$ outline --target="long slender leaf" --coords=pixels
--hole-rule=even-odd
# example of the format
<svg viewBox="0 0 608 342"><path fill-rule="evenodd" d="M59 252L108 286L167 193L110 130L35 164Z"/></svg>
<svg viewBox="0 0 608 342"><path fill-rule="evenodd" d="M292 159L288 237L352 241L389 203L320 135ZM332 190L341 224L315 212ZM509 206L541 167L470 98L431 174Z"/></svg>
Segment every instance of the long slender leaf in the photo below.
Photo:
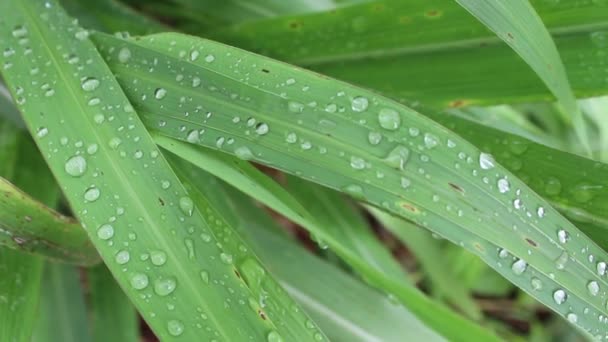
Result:
<svg viewBox="0 0 608 342"><path fill-rule="evenodd" d="M493 31L504 41L515 50L538 75L555 96L569 115L579 138L587 153L591 152L587 128L569 83L564 66L552 38L538 15L528 0L513 0L506 2L495 2L480 0L455 0Z"/></svg>
<svg viewBox="0 0 608 342"><path fill-rule="evenodd" d="M92 331L93 341L100 342L108 341L137 342L140 338L138 317L134 307L129 303L127 298L122 290L118 285L107 268L103 264L87 270L87 277L89 285L90 299L90 304L92 316Z"/></svg>
<svg viewBox="0 0 608 342"><path fill-rule="evenodd" d="M48 263L45 268L41 300L39 316L32 341L37 342L52 342L56 341L69 342L91 342L91 336L86 311L84 295L78 269L73 266L61 264Z"/></svg>
<svg viewBox="0 0 608 342"><path fill-rule="evenodd" d="M135 42L97 34L95 39L106 60L120 79L121 84L146 123L168 136L222 150L244 159L256 161L348 193L427 228L475 253L508 279L563 316L568 316L580 326L596 334L604 331L598 317L606 315L604 288L608 285L594 264L608 259L606 253L517 178L484 153L449 131L408 108L364 90L230 47L209 41L176 34L161 34L141 38ZM115 53L125 48L132 52L129 61L118 60ZM203 55L198 59L189 58L193 50ZM156 72L152 74L148 71L152 61Z"/></svg>
<svg viewBox="0 0 608 342"><path fill-rule="evenodd" d="M226 218L232 218L235 227L252 242L252 246L272 272L291 295L299 301L312 317L316 319L332 340L339 341L355 341L442 340L441 337L426 327L402 306L395 303L386 296L374 291L333 266L315 257L280 232L274 221L242 193L214 179L207 177L199 170L192 170L189 174L191 180L201 180L196 183L199 188L213 198L211 205Z"/></svg>
<svg viewBox="0 0 608 342"><path fill-rule="evenodd" d="M520 57L453 1L435 0L382 0L313 15L287 16L237 25L210 33L208 37L295 64L302 65L328 75L374 89L396 98L422 102L439 107L456 107L474 104L499 104L507 102L544 101L551 99L551 93ZM593 0L567 1L532 0L532 4L554 37L576 96L585 97L606 93L608 89L607 74L603 57L608 26L605 3ZM489 4L509 4L513 1L484 1Z"/></svg>
<svg viewBox="0 0 608 342"><path fill-rule="evenodd" d="M309 213L304 205L300 202L302 198L293 197L278 185L248 163L209 152L205 153L198 148L166 137L159 136L154 139L159 145L202 168L225 180L234 186L308 229L315 238L323 245L330 247L363 277L370 280L377 288L390 293L401 299L403 303L427 324L445 336L451 339L461 340L466 339L458 329L464 325L469 326L467 333L475 335L479 338L493 338L483 331L459 317L437 303L429 301L423 294L405 283L403 274L387 271L395 266L382 265L386 260L377 257L371 258L362 249L343 241L343 237L337 228L325 228L316 221L313 213ZM187 169L187 165L181 164L180 169Z"/></svg>
<svg viewBox="0 0 608 342"><path fill-rule="evenodd" d="M291 299L281 292L273 293L262 316L254 307L248 308L239 304L259 296L261 289L246 284L235 272L250 256L246 249L231 250L207 232L213 215L204 208L197 208L151 139L92 43L87 39L88 33L77 26L63 11L56 1L0 2L0 13L12 13L0 23L0 49L16 52L2 54L3 74L30 130L76 215L85 228L106 264L158 337L166 341L178 339L217 339L233 340L273 338L281 337L288 340L314 340L305 323L305 313L290 310L290 315L284 315L282 310L297 305L282 306ZM33 76L29 73L33 68L40 71Z"/></svg>

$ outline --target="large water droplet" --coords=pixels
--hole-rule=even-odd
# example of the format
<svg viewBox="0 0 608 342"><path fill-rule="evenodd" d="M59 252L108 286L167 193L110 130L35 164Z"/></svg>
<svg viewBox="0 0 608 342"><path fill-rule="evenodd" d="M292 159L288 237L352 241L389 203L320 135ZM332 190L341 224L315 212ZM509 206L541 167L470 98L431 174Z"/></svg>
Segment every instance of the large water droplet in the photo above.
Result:
<svg viewBox="0 0 608 342"><path fill-rule="evenodd" d="M156 88L154 92L154 97L159 100L163 99L166 95L167 94L167 90L163 88Z"/></svg>
<svg viewBox="0 0 608 342"><path fill-rule="evenodd" d="M376 145L380 143L382 139L382 134L378 132L372 131L368 133L368 140L371 145Z"/></svg>
<svg viewBox="0 0 608 342"><path fill-rule="evenodd" d="M234 150L235 155L239 158L243 160L249 160L253 158L254 157L253 154L250 149L246 146L240 146Z"/></svg>
<svg viewBox="0 0 608 342"><path fill-rule="evenodd" d="M147 287L149 283L149 279L147 275L142 273L136 273L132 275L130 279L130 283L133 288L137 290L141 290L146 288Z"/></svg>
<svg viewBox="0 0 608 342"><path fill-rule="evenodd" d="M128 48L124 47L120 49L118 53L118 59L120 63L127 63L128 61L131 57L131 52Z"/></svg>
<svg viewBox="0 0 608 342"><path fill-rule="evenodd" d="M607 266L606 262L600 261L602 262L598 262L596 268L597 269L597 273L602 276L606 274Z"/></svg>
<svg viewBox="0 0 608 342"><path fill-rule="evenodd" d="M479 164L482 169L487 170L491 169L495 167L495 163L494 159L490 154L484 153L480 153L479 160Z"/></svg>
<svg viewBox="0 0 608 342"><path fill-rule="evenodd" d="M592 296L597 296L600 290L599 285L597 281L591 281L587 283L587 288L589 292Z"/></svg>
<svg viewBox="0 0 608 342"><path fill-rule="evenodd" d="M302 103L294 101L289 101L288 104L288 110L293 113L300 113L304 110L305 106Z"/></svg>
<svg viewBox="0 0 608 342"><path fill-rule="evenodd" d="M365 160L361 158L356 156L352 156L350 160L350 165L353 169L357 170L361 170L365 168L366 166L366 164Z"/></svg>
<svg viewBox="0 0 608 342"><path fill-rule="evenodd" d="M78 177L82 176L85 172L87 168L87 164L86 160L83 156L77 155L79 156L74 156L68 159L65 164L65 170L67 174L74 177Z"/></svg>
<svg viewBox="0 0 608 342"><path fill-rule="evenodd" d="M269 126L265 123L258 123L256 126L255 130L258 135L264 135L268 133L269 131Z"/></svg>
<svg viewBox="0 0 608 342"><path fill-rule="evenodd" d="M85 191L84 196L85 200L89 202L93 202L97 200L100 196L100 191L96 186L95 188L94 186L89 188Z"/></svg>
<svg viewBox="0 0 608 342"><path fill-rule="evenodd" d="M184 325L181 321L177 320L171 320L167 322L167 330L171 336L179 336L183 334L184 330Z"/></svg>
<svg viewBox="0 0 608 342"><path fill-rule="evenodd" d="M157 295L162 296L166 296L172 293L176 288L177 284L176 280L172 277L168 277L168 278L161 279L157 279L154 283L154 291Z"/></svg>
<svg viewBox="0 0 608 342"><path fill-rule="evenodd" d="M572 323L577 323L578 319L578 316L575 314L571 312L566 315L567 320Z"/></svg>
<svg viewBox="0 0 608 342"><path fill-rule="evenodd" d="M388 108L384 108L379 111L378 117L378 121L381 127L387 130L396 130L400 127L401 123L401 119L399 114L396 110Z"/></svg>
<svg viewBox="0 0 608 342"><path fill-rule="evenodd" d="M128 263L130 259L130 254L129 252L125 250L120 250L115 256L115 260L118 264L122 265Z"/></svg>
<svg viewBox="0 0 608 342"><path fill-rule="evenodd" d="M36 132L37 137L42 138L46 136L48 134L49 130L45 127L40 127L39 129L38 127L37 134Z"/></svg>
<svg viewBox="0 0 608 342"><path fill-rule="evenodd" d="M82 89L88 92L95 91L93 90L97 89L100 84L100 81L95 78L90 77L84 79L81 84Z"/></svg>
<svg viewBox="0 0 608 342"><path fill-rule="evenodd" d="M523 260L521 259L519 259L513 263L511 268L514 274L519 275L523 274L527 267L527 263Z"/></svg>
<svg viewBox="0 0 608 342"><path fill-rule="evenodd" d="M186 140L190 143L196 143L200 142L200 138L199 131L195 129L192 129L188 134Z"/></svg>
<svg viewBox="0 0 608 342"><path fill-rule="evenodd" d="M165 264L167 260L167 256L165 252L156 250L150 252L150 259L153 265L157 266L161 266Z"/></svg>
<svg viewBox="0 0 608 342"><path fill-rule="evenodd" d="M107 240L113 237L114 233L114 231L113 227L109 224L104 224L99 227L97 231L97 235L100 239L105 240Z"/></svg>
<svg viewBox="0 0 608 342"><path fill-rule="evenodd" d="M564 290L560 289L557 290L553 292L553 298L556 304L560 305L564 303L567 299L567 294Z"/></svg>
<svg viewBox="0 0 608 342"><path fill-rule="evenodd" d="M429 149L431 149L437 146L439 141L437 137L435 135L428 133L426 133L423 138L425 146Z"/></svg>
<svg viewBox="0 0 608 342"><path fill-rule="evenodd" d="M188 216L192 216L194 208L194 203L193 201L190 197L184 196L179 199L179 207L182 212L186 215Z"/></svg>
<svg viewBox="0 0 608 342"><path fill-rule="evenodd" d="M278 332L274 331L272 331L268 334L267 338L267 342L281 342L285 341L283 339Z"/></svg>
<svg viewBox="0 0 608 342"><path fill-rule="evenodd" d="M396 169L400 170L404 170L406 164L408 160L410 152L409 149L402 145L398 145L390 151L386 158L384 158L384 162L389 166Z"/></svg>
<svg viewBox="0 0 608 342"><path fill-rule="evenodd" d="M502 178L497 181L497 186L500 193L505 193L509 191L510 189L510 184L507 179L503 178Z"/></svg>
<svg viewBox="0 0 608 342"><path fill-rule="evenodd" d="M563 244L567 243L568 242L570 237L568 232L566 230L562 229L559 229L557 233L558 241Z"/></svg>

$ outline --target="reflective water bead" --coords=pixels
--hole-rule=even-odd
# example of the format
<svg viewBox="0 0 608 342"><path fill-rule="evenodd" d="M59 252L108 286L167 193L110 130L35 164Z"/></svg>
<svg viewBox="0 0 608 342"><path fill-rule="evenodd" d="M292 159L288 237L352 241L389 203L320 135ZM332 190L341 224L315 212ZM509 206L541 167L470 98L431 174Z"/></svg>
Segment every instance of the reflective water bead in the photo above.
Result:
<svg viewBox="0 0 608 342"><path fill-rule="evenodd" d="M356 112L361 112L365 111L368 107L369 103L368 99L366 97L358 96L352 99L351 106L352 110Z"/></svg>
<svg viewBox="0 0 608 342"><path fill-rule="evenodd" d="M154 266L161 266L165 264L167 260L167 256L165 252L155 250L157 251L151 251L150 254L150 260Z"/></svg>
<svg viewBox="0 0 608 342"><path fill-rule="evenodd" d="M380 143L382 139L382 133L372 131L368 133L368 142L372 145L376 145Z"/></svg>
<svg viewBox="0 0 608 342"><path fill-rule="evenodd" d="M141 290L146 288L147 287L149 283L149 279L147 275L142 273L136 273L132 275L130 279L130 283L133 288L137 290Z"/></svg>
<svg viewBox="0 0 608 342"><path fill-rule="evenodd" d="M352 156L350 160L350 165L353 169L360 170L364 169L366 166L365 160L359 157L353 156Z"/></svg>
<svg viewBox="0 0 608 342"><path fill-rule="evenodd" d="M536 291L538 291L542 290L543 286L542 281L539 279L534 277L534 278L531 279L531 284L532 288Z"/></svg>
<svg viewBox="0 0 608 342"><path fill-rule="evenodd" d="M431 149L438 145L438 138L432 134L428 133L427 132L424 136L424 142L425 146L429 149Z"/></svg>
<svg viewBox="0 0 608 342"><path fill-rule="evenodd" d="M271 331L268 335L267 338L267 342L284 342L283 338L279 335L279 333L275 331Z"/></svg>
<svg viewBox="0 0 608 342"><path fill-rule="evenodd" d="M88 92L95 91L93 90L97 89L100 84L100 81L95 78L90 77L84 79L81 84L82 89Z"/></svg>
<svg viewBox="0 0 608 342"><path fill-rule="evenodd" d="M154 92L154 97L159 100L163 99L166 95L167 94L167 90L163 88L156 88Z"/></svg>
<svg viewBox="0 0 608 342"><path fill-rule="evenodd" d="M64 168L67 174L74 177L80 177L85 173L87 168L87 164L86 160L83 156L77 155L79 156L74 156L68 159L65 164Z"/></svg>
<svg viewBox="0 0 608 342"><path fill-rule="evenodd" d="M578 319L578 316L575 314L571 312L566 315L567 320L572 323L577 323Z"/></svg>
<svg viewBox="0 0 608 342"><path fill-rule="evenodd" d="M396 130L400 127L401 123L401 119L399 114L396 110L388 108L384 108L379 111L378 117L378 121L381 127L387 130Z"/></svg>
<svg viewBox="0 0 608 342"><path fill-rule="evenodd" d="M480 153L479 160L479 164L482 169L487 170L491 169L495 167L495 163L494 159L491 154L484 153Z"/></svg>
<svg viewBox="0 0 608 342"><path fill-rule="evenodd" d="M177 285L176 279L172 277L168 277L168 278L161 279L157 279L154 283L154 291L157 295L162 296L166 296L170 294L176 289Z"/></svg>
<svg viewBox="0 0 608 342"><path fill-rule="evenodd" d="M167 330L171 336L179 336L183 334L184 330L184 325L181 321L177 320L171 320L167 322Z"/></svg>
<svg viewBox="0 0 608 342"><path fill-rule="evenodd" d="M125 250L120 250L115 256L115 260L118 264L122 265L128 263L130 259L130 254L129 252Z"/></svg>
<svg viewBox="0 0 608 342"><path fill-rule="evenodd" d="M592 296L597 296L599 292L599 285L597 281L591 281L587 283L587 288L589 292Z"/></svg>
<svg viewBox="0 0 608 342"><path fill-rule="evenodd" d="M559 229L557 233L558 241L563 244L564 244L569 241L569 236L568 232L562 229Z"/></svg>
<svg viewBox="0 0 608 342"><path fill-rule="evenodd" d="M523 260L521 259L519 259L513 263L511 268L512 268L513 273L517 274L515 275L519 275L523 274L527 267L527 263Z"/></svg>
<svg viewBox="0 0 608 342"><path fill-rule="evenodd" d="M607 266L606 262L600 261L602 262L598 262L596 266L597 272L598 274L602 276L606 274Z"/></svg>
<svg viewBox="0 0 608 342"><path fill-rule="evenodd" d="M179 207L182 212L186 215L188 216L192 216L194 208L194 203L193 201L190 197L184 196L179 199Z"/></svg>
<svg viewBox="0 0 608 342"><path fill-rule="evenodd" d="M510 189L510 184L506 178L502 178L497 181L497 186L500 193L505 193L509 191Z"/></svg>
<svg viewBox="0 0 608 342"><path fill-rule="evenodd" d="M114 236L114 229L112 225L108 224L104 224L99 227L97 231L97 235L100 239L104 240L108 240Z"/></svg>
<svg viewBox="0 0 608 342"><path fill-rule="evenodd" d="M85 200L89 202L93 202L97 200L100 196L100 191L96 186L95 188L94 186L89 188L85 191L84 196Z"/></svg>
<svg viewBox="0 0 608 342"><path fill-rule="evenodd" d="M124 47L120 49L118 53L118 61L121 63L127 63L130 58L131 58L131 52L128 48Z"/></svg>
<svg viewBox="0 0 608 342"><path fill-rule="evenodd" d="M560 305L564 303L567 299L567 294L564 290L560 289L557 290L553 292L553 298L556 304Z"/></svg>

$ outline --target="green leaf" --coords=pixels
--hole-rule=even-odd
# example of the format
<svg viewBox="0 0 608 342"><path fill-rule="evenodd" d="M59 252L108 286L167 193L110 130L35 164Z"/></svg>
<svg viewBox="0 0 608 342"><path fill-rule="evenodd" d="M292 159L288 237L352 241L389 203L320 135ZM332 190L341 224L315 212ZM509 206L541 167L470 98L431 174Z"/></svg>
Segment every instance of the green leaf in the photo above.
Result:
<svg viewBox="0 0 608 342"><path fill-rule="evenodd" d="M594 334L603 331L597 317L607 315L603 290L608 284L594 264L608 259L608 255L520 180L493 160L491 156L480 151L456 135L409 108L365 90L214 42L176 34L161 34L141 38L134 42L96 34L95 41L146 124L168 136L217 149L282 170L344 192L423 226L478 255L505 277L563 316L576 317L577 324ZM124 64L116 58L116 51L127 47L133 54ZM199 51L202 58L185 60L191 51ZM151 61L155 61L155 73L148 72ZM412 312L419 314L416 307L410 305ZM163 96L152 96L160 90Z"/></svg>
<svg viewBox="0 0 608 342"><path fill-rule="evenodd" d="M425 296L410 285L405 285L406 281L403 272L395 273L391 270L398 266L385 265L381 268L377 266L388 262L385 258L379 260L378 255L371 257L364 248L357 248L356 244L345 242L342 233L335 226L329 227L320 224L313 213L309 213L303 204L301 196L295 197L258 170L246 162L209 151L205 151L198 147L175 140L160 136L155 136L155 140L159 145L201 168L221 178L307 229L320 244L331 248L363 277L368 280L376 287L397 297L427 324L447 337L454 339L464 339L457 327L464 325L469 325L467 334L478 334L480 338L492 338L484 331L457 316L437 303L429 301ZM188 165L181 163L178 168L183 171L188 169ZM191 182L197 178L191 177Z"/></svg>
<svg viewBox="0 0 608 342"><path fill-rule="evenodd" d="M92 318L92 331L93 341L100 342L111 341L132 342L136 342L140 340L138 315L126 296L122 290L118 285L105 265L101 265L88 269L87 274L90 296L90 303Z"/></svg>
<svg viewBox="0 0 608 342"><path fill-rule="evenodd" d="M0 226L2 230L0 237L0 246L6 247L29 253L38 254L59 261L83 265L93 265L100 261L99 256L93 247L86 233L77 222L56 212L30 197L19 189L4 179L0 177Z"/></svg>
<svg viewBox="0 0 608 342"><path fill-rule="evenodd" d="M608 194L604 189L608 188L608 180L605 176L608 172L608 165L569 153L560 151L515 135L507 133L463 119L448 115L431 114L430 117L462 136L485 152L492 153L496 160L525 182L536 192L540 194L565 216L572 221L586 234L604 249L608 248Z"/></svg>
<svg viewBox="0 0 608 342"><path fill-rule="evenodd" d="M521 58L453 1L437 0L411 0L405 1L386 0L371 2L311 15L287 16L236 25L211 32L205 36L236 46L309 68L322 73L376 90L396 98L414 102L418 101L438 107L457 107L474 104L500 104L509 102L546 101L552 99L551 92ZM605 52L608 23L606 15L606 3L594 0L568 1L532 0L534 7L554 38L575 93L579 98L608 93L607 73L602 56ZM487 1L488 4L511 4L512 1Z"/></svg>
<svg viewBox="0 0 608 342"><path fill-rule="evenodd" d="M256 252L284 287L308 312L320 325L333 341L376 341L413 340L438 341L443 339L424 325L406 309L386 296L375 291L333 266L312 255L303 248L280 232L275 221L251 200L234 188L230 187L198 170L192 170L189 174L193 180L198 178L197 187L214 200L210 203L224 218L232 220L232 224L249 241Z"/></svg>
<svg viewBox="0 0 608 342"><path fill-rule="evenodd" d="M400 241L404 243L415 256L417 261L422 265L423 272L427 274L433 286L435 294L456 306L470 317L480 321L482 317L481 311L471 297L468 290L453 271L451 260L446 258L445 255L441 249L440 242L432 237L429 232L411 223L393 216L370 206L368 209L372 215L378 219L386 229L394 234Z"/></svg>
<svg viewBox="0 0 608 342"><path fill-rule="evenodd" d="M261 289L249 286L235 272L249 255L241 249L230 250L208 231L214 214L193 205L192 200L157 148L92 43L87 38L88 32L78 27L63 11L55 1L44 2L30 0L15 2L0 2L0 13L12 13L0 23L0 50L15 50L0 56L4 77L29 129L62 189L73 211L86 230L107 266L158 337L164 341L206 339L234 340L276 338L278 334L287 340L313 340L310 331L305 325L307 317L302 313L284 317L280 312L296 305L287 296L280 293L268 300L266 315L262 317L253 308L245 309L238 303L261 296ZM31 76L31 69L39 69L40 73ZM128 52L123 52L121 56L128 59Z"/></svg>
<svg viewBox="0 0 608 342"><path fill-rule="evenodd" d="M569 83L564 66L552 38L538 15L528 0L511 0L507 2L495 2L480 0L455 0L493 31L504 41L515 50L518 54L537 74L559 101L572 120L574 127L579 139L587 153L591 153L587 128Z"/></svg>
<svg viewBox="0 0 608 342"><path fill-rule="evenodd" d="M44 274L39 315L32 342L52 342L56 341L69 342L90 342L91 338L83 290L78 269L73 266L61 264L47 263Z"/></svg>

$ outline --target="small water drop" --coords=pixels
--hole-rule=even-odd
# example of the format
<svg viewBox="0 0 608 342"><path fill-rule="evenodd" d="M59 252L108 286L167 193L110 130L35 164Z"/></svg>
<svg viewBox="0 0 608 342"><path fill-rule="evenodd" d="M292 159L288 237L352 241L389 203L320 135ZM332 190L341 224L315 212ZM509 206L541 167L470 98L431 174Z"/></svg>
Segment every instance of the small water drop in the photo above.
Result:
<svg viewBox="0 0 608 342"><path fill-rule="evenodd" d="M352 155L350 161L350 165L353 169L357 170L361 170L365 168L366 166L366 164L365 160L359 157L353 156Z"/></svg>
<svg viewBox="0 0 608 342"><path fill-rule="evenodd" d="M131 57L131 52L128 48L124 47L120 49L118 53L118 61L121 63L127 63Z"/></svg>
<svg viewBox="0 0 608 342"><path fill-rule="evenodd" d="M167 260L167 256L165 252L157 250L155 250L150 252L150 260L154 266L161 266L165 264Z"/></svg>
<svg viewBox="0 0 608 342"><path fill-rule="evenodd" d="M578 319L578 316L575 314L571 312L566 315L567 320L572 323L577 323Z"/></svg>
<svg viewBox="0 0 608 342"><path fill-rule="evenodd" d="M154 92L154 96L157 100L161 100L162 99L166 96L167 92L167 90L163 88L156 88Z"/></svg>
<svg viewBox="0 0 608 342"><path fill-rule="evenodd" d="M269 126L265 123L258 123L256 126L255 130L258 135L264 135L268 133L269 131Z"/></svg>
<svg viewBox="0 0 608 342"><path fill-rule="evenodd" d="M44 127L39 127L36 134L37 137L41 138L45 137L48 133L49 132L48 128Z"/></svg>
<svg viewBox="0 0 608 342"><path fill-rule="evenodd" d="M128 263L130 259L130 254L129 252L125 250L120 250L115 256L115 262L121 265Z"/></svg>
<svg viewBox="0 0 608 342"><path fill-rule="evenodd" d="M223 252L220 254L220 258L222 261L223 262L227 264L232 264L233 260L233 256L229 254Z"/></svg>
<svg viewBox="0 0 608 342"><path fill-rule="evenodd" d="M369 102L367 98L365 97L360 96L353 98L351 105L352 110L356 112L363 112L368 109Z"/></svg>
<svg viewBox="0 0 608 342"><path fill-rule="evenodd" d="M253 158L254 157L252 151L246 146L240 146L234 150L235 155L240 159L245 160L249 160Z"/></svg>
<svg viewBox="0 0 608 342"><path fill-rule="evenodd" d="M215 56L211 54L210 54L206 56L204 60L206 61L204 62L210 63L214 61L215 60Z"/></svg>
<svg viewBox="0 0 608 342"><path fill-rule="evenodd" d="M424 136L424 142L425 146L429 149L431 149L437 146L439 141L437 137L435 135L428 133L427 132Z"/></svg>
<svg viewBox="0 0 608 342"><path fill-rule="evenodd" d="M598 275L602 276L606 274L607 266L606 262L605 262L602 261L597 263L596 267Z"/></svg>
<svg viewBox="0 0 608 342"><path fill-rule="evenodd" d="M304 110L305 106L302 103L294 101L289 101L288 104L288 110L293 113L300 113Z"/></svg>
<svg viewBox="0 0 608 342"><path fill-rule="evenodd" d="M531 284L532 288L536 291L538 291L542 290L543 286L542 281L539 279L534 277L534 278L531 279Z"/></svg>
<svg viewBox="0 0 608 342"><path fill-rule="evenodd" d="M382 138L382 134L378 132L372 131L368 133L368 142L372 145L377 145L381 142Z"/></svg>
<svg viewBox="0 0 608 342"><path fill-rule="evenodd" d="M195 61L199 58L200 54L200 52L196 50L192 50L190 53L190 61Z"/></svg>
<svg viewBox="0 0 608 342"><path fill-rule="evenodd" d="M569 257L568 253L564 251L560 255L556 260L555 263L557 269L560 270L561 270L565 269L565 267L569 259Z"/></svg>
<svg viewBox="0 0 608 342"><path fill-rule="evenodd" d="M409 158L410 153L409 149L402 145L398 145L390 151L386 158L382 159L386 164L391 167L400 170L404 170L406 164Z"/></svg>
<svg viewBox="0 0 608 342"><path fill-rule="evenodd" d="M587 283L587 288L589 292L592 296L597 296L600 290L599 285L597 281L591 281Z"/></svg>
<svg viewBox="0 0 608 342"><path fill-rule="evenodd" d="M194 129L190 131L189 132L187 135L187 139L186 137L187 142L192 143L196 143L200 142L200 138L199 131L195 129Z"/></svg>
<svg viewBox="0 0 608 342"><path fill-rule="evenodd" d="M568 232L566 230L562 229L559 229L557 233L558 241L562 244L564 244L568 242L570 237Z"/></svg>
<svg viewBox="0 0 608 342"><path fill-rule="evenodd" d="M283 338L281 337L279 333L275 331L271 331L268 335L267 338L267 342L284 342Z"/></svg>
<svg viewBox="0 0 608 342"><path fill-rule="evenodd" d="M513 263L511 268L514 274L519 275L523 274L527 267L527 263L523 260L521 259L519 259Z"/></svg>
<svg viewBox="0 0 608 342"><path fill-rule="evenodd" d="M100 196L100 191L96 186L95 188L94 186L89 188L85 191L84 196L85 200L89 202L93 202L97 200Z"/></svg>
<svg viewBox="0 0 608 342"><path fill-rule="evenodd" d="M505 193L509 191L510 189L510 184L506 178L502 178L497 181L497 186L500 193Z"/></svg>
<svg viewBox="0 0 608 342"><path fill-rule="evenodd" d="M91 77L87 77L89 78L86 78L82 81L81 86L83 90L89 92L93 91L99 87L100 83L100 81L95 78Z"/></svg>

